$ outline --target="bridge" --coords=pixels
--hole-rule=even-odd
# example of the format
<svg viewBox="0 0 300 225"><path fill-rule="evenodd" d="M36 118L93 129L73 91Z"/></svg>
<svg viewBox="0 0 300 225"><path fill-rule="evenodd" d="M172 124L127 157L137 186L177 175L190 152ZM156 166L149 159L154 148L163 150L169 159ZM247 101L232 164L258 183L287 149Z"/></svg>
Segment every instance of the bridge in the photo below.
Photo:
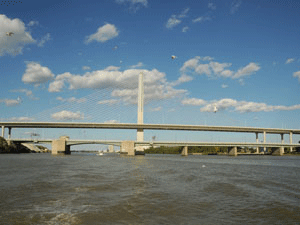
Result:
<svg viewBox="0 0 300 225"><path fill-rule="evenodd" d="M90 123L50 122L0 122L0 125L2 129L2 138L5 134L5 128L8 128L8 141L12 140L11 135L12 129L19 128L65 128L73 129L71 128L90 129L133 129L137 131L137 137L136 141L123 141L79 140L70 140L67 138L61 138L57 140L43 140L48 143L52 142L52 154L69 151L71 145L88 144L109 144L121 146L121 150L128 153L130 155L135 155L134 151L144 152L142 145L152 145L159 146L163 145L174 146L185 146L186 148L189 146L226 146L230 148L235 148L238 146L249 146L256 147L257 154L261 145L265 151L267 147L276 147L280 149L278 154L282 155L285 147L289 147L292 152L293 147L300 147L300 144L293 144L293 135L300 134L300 129L263 128L255 127L223 126L190 125L164 124L144 124L143 121L144 90L143 83L143 75L142 72L139 76L138 110L138 116L137 123ZM227 132L248 133L252 133L256 135L256 142L252 143L218 143L196 142L151 142L144 141L144 130L170 130L193 131ZM267 143L266 138L266 133L275 134L279 134L281 137L281 143ZM289 134L289 144L284 144L284 135ZM263 143L259 143L258 136L259 132L263 134ZM24 140L22 141L26 142L29 140ZM38 142L42 143L42 139Z"/></svg>

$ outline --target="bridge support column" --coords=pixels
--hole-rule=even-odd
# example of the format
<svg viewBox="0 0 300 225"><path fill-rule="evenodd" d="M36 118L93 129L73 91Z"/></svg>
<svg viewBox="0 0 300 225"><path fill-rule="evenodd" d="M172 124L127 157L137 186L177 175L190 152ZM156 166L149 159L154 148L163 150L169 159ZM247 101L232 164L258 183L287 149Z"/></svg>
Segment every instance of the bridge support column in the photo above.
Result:
<svg viewBox="0 0 300 225"><path fill-rule="evenodd" d="M292 144L292 137L293 133L291 131L289 135L290 139L289 137L290 141L290 144ZM293 147L290 147L290 152L292 152L293 151Z"/></svg>
<svg viewBox="0 0 300 225"><path fill-rule="evenodd" d="M113 145L109 145L108 151L109 149L109 153L113 153L114 151L114 146Z"/></svg>
<svg viewBox="0 0 300 225"><path fill-rule="evenodd" d="M5 126L2 126L2 136L4 139L5 130Z"/></svg>
<svg viewBox="0 0 300 225"><path fill-rule="evenodd" d="M282 145L281 147L273 148L272 149L272 155L276 156L280 156L284 155L284 148Z"/></svg>
<svg viewBox="0 0 300 225"><path fill-rule="evenodd" d="M8 127L8 137L7 141L8 145L11 145L11 132L12 128L10 127Z"/></svg>
<svg viewBox="0 0 300 225"><path fill-rule="evenodd" d="M188 156L188 146L184 146L181 153L182 156Z"/></svg>
<svg viewBox="0 0 300 225"><path fill-rule="evenodd" d="M121 146L121 153L122 153L126 154L126 152L128 156L133 156L135 155L134 148L134 141L122 141Z"/></svg>
<svg viewBox="0 0 300 225"><path fill-rule="evenodd" d="M256 143L258 144L259 143L258 134L256 131L255 135L256 133ZM257 146L256 148L256 152L258 155L259 151L259 146Z"/></svg>
<svg viewBox="0 0 300 225"><path fill-rule="evenodd" d="M265 145L266 141L266 131L263 131L263 142ZM266 152L266 146L264 146L264 152Z"/></svg>
<svg viewBox="0 0 300 225"><path fill-rule="evenodd" d="M60 137L60 139L54 140L52 142L52 153L53 155L60 154L70 154L70 146L66 144L66 142L68 139L68 137L62 136L64 137Z"/></svg>
<svg viewBox="0 0 300 225"><path fill-rule="evenodd" d="M231 156L237 156L237 147L236 146L234 147L228 147L228 155Z"/></svg>

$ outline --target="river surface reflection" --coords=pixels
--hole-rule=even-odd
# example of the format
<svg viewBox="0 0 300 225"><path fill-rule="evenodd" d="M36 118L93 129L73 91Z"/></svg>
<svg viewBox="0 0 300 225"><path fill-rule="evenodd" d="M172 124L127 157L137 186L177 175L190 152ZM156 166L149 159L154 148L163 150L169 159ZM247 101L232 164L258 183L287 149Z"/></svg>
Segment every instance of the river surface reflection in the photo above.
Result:
<svg viewBox="0 0 300 225"><path fill-rule="evenodd" d="M183 157L179 155L151 155L132 157L123 157L117 154L98 155L74 153L66 156L53 156L49 154L34 154L0 155L0 224L226 224L299 224L300 218L300 156L240 156L236 157L220 156L193 156Z"/></svg>

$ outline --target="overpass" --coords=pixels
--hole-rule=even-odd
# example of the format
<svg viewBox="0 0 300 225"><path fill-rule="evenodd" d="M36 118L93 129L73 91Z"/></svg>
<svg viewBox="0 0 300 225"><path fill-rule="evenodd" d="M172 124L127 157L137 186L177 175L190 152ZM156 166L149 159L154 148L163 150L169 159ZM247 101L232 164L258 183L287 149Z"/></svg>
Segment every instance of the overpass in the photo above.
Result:
<svg viewBox="0 0 300 225"><path fill-rule="evenodd" d="M283 155L285 146L291 148L296 147L300 147L300 144L290 143L291 144L283 143L263 143L241 142L178 142L158 141L152 142L154 141L133 141L111 140L72 140L68 139L62 140L40 139L42 140L32 139L10 139L14 142L25 143L52 143L52 146L55 141L64 141L63 145L68 146L68 150L71 145L94 144L100 144L120 146L122 153L122 148L126 147L128 143L132 144L134 148L138 149L138 147L143 146L143 147L148 146L173 146L171 147L180 146L184 146L182 153L182 155L188 155L188 146L205 146L224 147L228 147L229 151L229 155L237 156L237 147L256 147L257 150L259 147L270 148L274 148L274 155ZM124 145L125 142L125 147Z"/></svg>

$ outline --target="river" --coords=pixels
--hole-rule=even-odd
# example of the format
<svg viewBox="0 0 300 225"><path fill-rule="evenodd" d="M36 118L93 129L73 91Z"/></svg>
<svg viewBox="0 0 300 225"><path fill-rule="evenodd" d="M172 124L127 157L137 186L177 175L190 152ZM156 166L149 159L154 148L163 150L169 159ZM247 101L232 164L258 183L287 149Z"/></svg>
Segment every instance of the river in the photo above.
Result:
<svg viewBox="0 0 300 225"><path fill-rule="evenodd" d="M0 155L0 224L67 224L196 224L300 224L300 156L241 156L235 157L198 155L183 157L179 155L151 155L132 157L126 157L115 154L108 154L101 156L89 153L74 153L64 156L53 156L49 154L36 154Z"/></svg>

